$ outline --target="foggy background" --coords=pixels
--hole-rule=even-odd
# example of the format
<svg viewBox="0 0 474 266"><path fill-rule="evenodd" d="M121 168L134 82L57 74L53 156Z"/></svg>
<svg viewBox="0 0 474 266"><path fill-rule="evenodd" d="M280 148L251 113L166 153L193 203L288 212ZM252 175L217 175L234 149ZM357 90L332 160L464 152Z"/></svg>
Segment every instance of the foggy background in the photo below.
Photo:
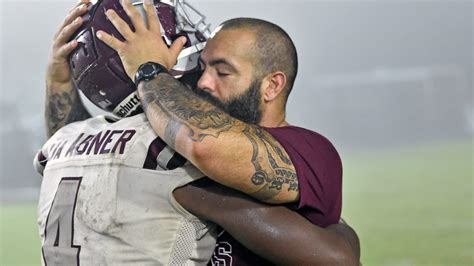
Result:
<svg viewBox="0 0 474 266"><path fill-rule="evenodd" d="M299 54L299 72L288 106L288 121L292 124L308 128L321 133L331 140L340 153L345 166L357 155L367 154L454 142L464 143L462 149L469 149L467 164L459 175L470 176L467 182L461 178L450 190L468 188L461 197L465 204L458 212L471 217L462 226L472 234L462 245L468 247L463 256L472 258L473 246L472 199L474 110L473 87L473 1L437 1L387 0L359 1L237 0L189 0L193 5L206 15L213 29L226 19L242 16L255 17L269 20L282 26L294 40ZM38 198L41 177L33 170L32 160L36 152L46 140L44 124L44 75L52 37L75 1L0 0L0 48L1 52L0 85L0 203L33 202ZM357 202L354 195L365 195L364 184L352 187L358 181L350 180L353 166L344 169L345 186L344 205L350 208ZM348 213L355 225L364 228L358 217L378 220L377 211L364 210L364 206L357 206L363 213ZM372 224L365 223L365 230L358 231L363 241L370 238ZM448 171L446 184L460 177ZM368 201L376 202L384 196L383 191ZM440 217L436 224L443 228L456 225L446 225ZM430 206L422 211L437 212L436 207ZM384 265L412 265L404 261ZM444 193L433 190L436 198L442 198ZM372 239L373 247L384 241ZM447 208L458 203L446 202ZM415 191L416 199L424 195ZM445 161L447 169L453 161ZM414 158L422 156L414 151ZM400 170L387 168L387 172ZM423 190L421 186L412 190ZM427 180L426 187L432 185ZM411 208L407 205L399 208Z"/></svg>

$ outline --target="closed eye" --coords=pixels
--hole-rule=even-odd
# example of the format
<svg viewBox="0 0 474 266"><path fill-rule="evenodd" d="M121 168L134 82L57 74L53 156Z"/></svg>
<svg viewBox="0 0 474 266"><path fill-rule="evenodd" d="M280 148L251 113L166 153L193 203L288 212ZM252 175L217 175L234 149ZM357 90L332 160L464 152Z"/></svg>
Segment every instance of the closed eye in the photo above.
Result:
<svg viewBox="0 0 474 266"><path fill-rule="evenodd" d="M206 63L200 56L199 60L200 68L205 71L206 65L208 65L215 68L217 72L217 75L223 77L228 76L235 73L238 73L237 69L234 66L234 65L229 62L225 59L221 58L222 59L214 59Z"/></svg>
<svg viewBox="0 0 474 266"><path fill-rule="evenodd" d="M225 77L231 75L227 73L217 72L217 75L221 77Z"/></svg>

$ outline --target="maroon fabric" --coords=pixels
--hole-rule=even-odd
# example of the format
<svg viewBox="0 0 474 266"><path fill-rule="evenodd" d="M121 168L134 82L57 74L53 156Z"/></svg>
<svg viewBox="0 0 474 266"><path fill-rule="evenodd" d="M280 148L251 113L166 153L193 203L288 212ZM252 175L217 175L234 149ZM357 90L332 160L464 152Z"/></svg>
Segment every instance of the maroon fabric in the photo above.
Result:
<svg viewBox="0 0 474 266"><path fill-rule="evenodd" d="M297 203L287 205L290 209L294 210L306 218L314 224L324 227L328 225L338 223L340 218L342 203L342 164L338 153L330 141L318 133L305 129L292 126L287 127L271 128L265 128L285 149L292 161L296 170L299 183L300 199ZM225 232L219 235L215 251L209 265L270 265L270 263L266 262L240 244L228 234Z"/></svg>
<svg viewBox="0 0 474 266"><path fill-rule="evenodd" d="M166 144L161 138L157 137L150 145L147 154L147 156L144 163L143 168L147 169L156 170L158 165L157 160L157 158L160 153L166 146Z"/></svg>
<svg viewBox="0 0 474 266"><path fill-rule="evenodd" d="M256 255L251 251L246 248L225 231L221 231L223 232L219 235L218 235L216 247L210 261L207 265L218 266L242 266L246 265L253 266L261 266L272 265L271 263L261 258Z"/></svg>
<svg viewBox="0 0 474 266"><path fill-rule="evenodd" d="M313 223L320 226L325 227L331 224L339 223L342 205L342 163L338 153L330 141L318 133L305 129L292 126L287 127L273 128L265 128L283 146L290 157L296 169L299 184L300 196L299 203L288 205L289 208L295 210Z"/></svg>
<svg viewBox="0 0 474 266"><path fill-rule="evenodd" d="M41 166L45 167L48 161L48 160L45 155L44 155L42 151L39 151L37 155L38 162L39 162Z"/></svg>

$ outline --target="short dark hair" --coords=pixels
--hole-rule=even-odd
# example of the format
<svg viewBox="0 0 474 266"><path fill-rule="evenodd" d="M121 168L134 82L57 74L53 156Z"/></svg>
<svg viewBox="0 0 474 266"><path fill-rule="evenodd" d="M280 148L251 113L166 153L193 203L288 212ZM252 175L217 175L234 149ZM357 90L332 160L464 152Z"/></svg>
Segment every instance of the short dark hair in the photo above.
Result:
<svg viewBox="0 0 474 266"><path fill-rule="evenodd" d="M287 97L292 90L298 69L298 61L296 48L288 33L279 26L273 23L264 20L253 18L235 18L225 21L221 26L221 30L240 29L247 29L255 32L255 45L254 49L257 67L259 70L259 74L262 76L275 71L281 71L287 75Z"/></svg>

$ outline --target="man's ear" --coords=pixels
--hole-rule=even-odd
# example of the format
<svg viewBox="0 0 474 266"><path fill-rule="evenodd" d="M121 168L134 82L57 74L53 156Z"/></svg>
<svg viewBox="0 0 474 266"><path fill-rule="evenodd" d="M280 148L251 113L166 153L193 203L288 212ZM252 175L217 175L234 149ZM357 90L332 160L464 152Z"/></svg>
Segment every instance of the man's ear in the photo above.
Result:
<svg viewBox="0 0 474 266"><path fill-rule="evenodd" d="M269 102L273 101L279 97L283 92L285 88L287 83L287 79L286 74L280 71L276 71L269 74L263 79L262 86L263 86L262 90L263 98L265 102Z"/></svg>

